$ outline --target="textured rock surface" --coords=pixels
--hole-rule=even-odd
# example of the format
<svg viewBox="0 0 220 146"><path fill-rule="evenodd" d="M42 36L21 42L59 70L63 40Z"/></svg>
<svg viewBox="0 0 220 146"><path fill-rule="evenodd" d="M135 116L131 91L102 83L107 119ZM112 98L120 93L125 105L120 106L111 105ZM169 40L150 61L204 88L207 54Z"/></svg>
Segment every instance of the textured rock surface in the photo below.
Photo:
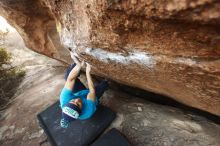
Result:
<svg viewBox="0 0 220 146"><path fill-rule="evenodd" d="M117 118L112 124L110 128L115 127L121 131L126 137L134 146L208 146L206 145L218 146L220 142L219 138L220 136L220 132L219 125L215 124L200 116L193 114L195 113L184 112L172 107L154 104L145 100L120 92L110 90L106 92L106 93L102 102L109 106L117 112Z"/></svg>
<svg viewBox="0 0 220 146"><path fill-rule="evenodd" d="M16 29L22 37L27 47L37 52L58 60L64 62L68 63L70 60L68 51L64 49L64 47L60 44L59 37L59 36L56 30L56 26L54 18L48 13L48 8L47 8L40 3L41 2L37 0L32 1L26 0L1 0L0 3L0 15L7 19L8 23L10 23L13 27L17 28Z"/></svg>
<svg viewBox="0 0 220 146"><path fill-rule="evenodd" d="M119 88L113 83L109 84L116 89L107 90L102 98L101 103L109 107L117 113L117 116L109 128L115 127L121 131L134 146L193 146L219 146L220 140L220 124L219 126L220 120L216 120L216 123L213 122L195 113L167 106L155 104L151 102L144 100L141 94L142 98L138 98L140 96L132 96L122 91L120 86L120 91L114 90ZM66 68L56 61L27 50L22 42L16 33L7 35L5 46L13 56L13 60L16 61L14 65L20 65L27 71L24 79L17 91L14 102L4 112L0 111L0 142L1 146L39 146L39 143L45 140L46 136L40 126L35 115L58 100L60 92L64 84L64 80L63 78ZM81 81L86 85L86 77L82 74L80 77ZM153 95L147 94L143 96L145 98L149 98ZM42 146L50 146L49 142L42 144ZM19 41L19 45L15 43Z"/></svg>
<svg viewBox="0 0 220 146"><path fill-rule="evenodd" d="M54 58L62 59L68 62L66 53L63 48L57 46L58 41L49 41L49 36L50 28L54 30L55 22L59 33L61 42L65 47L69 47L80 56L92 64L97 74L108 77L118 82L169 96L178 101L187 105L201 109L220 116L220 31L219 27L220 21L220 2L216 0L173 0L157 1L151 0L147 1L135 0L122 1L118 0L87 1L45 0L32 1L24 0L20 1L16 0L3 0L0 2L1 12L18 30L23 37L29 48Z"/></svg>

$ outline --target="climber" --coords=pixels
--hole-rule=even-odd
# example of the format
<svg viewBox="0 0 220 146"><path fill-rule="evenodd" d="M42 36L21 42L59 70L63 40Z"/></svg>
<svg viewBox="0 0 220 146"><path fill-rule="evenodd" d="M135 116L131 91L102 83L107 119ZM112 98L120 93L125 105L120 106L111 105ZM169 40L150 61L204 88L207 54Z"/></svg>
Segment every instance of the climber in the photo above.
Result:
<svg viewBox="0 0 220 146"><path fill-rule="evenodd" d="M71 65L67 71L65 75L65 78L66 82L64 87L61 92L60 97L60 104L62 111L62 117L60 123L61 127L66 128L69 126L70 122L71 122L77 119L82 120L90 118L95 112L100 98L107 89L108 87L108 82L105 80L103 81L95 87L94 86L90 73L91 69L91 67L87 62L86 65L86 76L88 84L88 89L86 88L78 78L80 76L80 72L81 68L84 64L84 61L80 62L74 55L75 54L71 53L71 56L75 63L75 64Z"/></svg>

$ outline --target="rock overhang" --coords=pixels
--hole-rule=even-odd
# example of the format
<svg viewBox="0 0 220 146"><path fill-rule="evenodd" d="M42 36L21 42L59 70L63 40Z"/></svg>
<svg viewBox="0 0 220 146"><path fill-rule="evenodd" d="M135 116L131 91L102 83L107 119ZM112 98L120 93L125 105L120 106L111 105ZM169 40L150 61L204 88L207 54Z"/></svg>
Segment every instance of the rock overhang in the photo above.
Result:
<svg viewBox="0 0 220 146"><path fill-rule="evenodd" d="M33 50L64 62L71 63L68 51L64 48L69 48L92 65L96 74L111 78L117 82L169 96L178 101L187 105L201 109L220 116L220 33L218 25L220 24L220 2L212 0L200 0L196 1L188 0L181 1L176 0L164 1L138 1L134 0L126 1L114 1L110 0L98 1L70 1L40 0L33 2L27 0L23 0L22 6L17 0L9 1L4 0L0 2L1 10L1 14L7 18L11 24L15 26L25 41L28 47ZM21 19L18 19L19 15Z"/></svg>

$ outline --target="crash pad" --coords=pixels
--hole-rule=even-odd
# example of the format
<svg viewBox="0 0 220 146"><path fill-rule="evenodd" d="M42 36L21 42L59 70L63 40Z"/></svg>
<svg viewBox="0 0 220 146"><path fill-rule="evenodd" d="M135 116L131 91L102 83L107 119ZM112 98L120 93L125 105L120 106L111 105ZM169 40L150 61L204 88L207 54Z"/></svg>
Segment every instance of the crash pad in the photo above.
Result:
<svg viewBox="0 0 220 146"><path fill-rule="evenodd" d="M131 145L127 140L117 129L113 128L94 142L91 146L131 146Z"/></svg>
<svg viewBox="0 0 220 146"><path fill-rule="evenodd" d="M69 127L65 129L60 126L61 114L61 110L59 102L56 102L43 111L37 115L39 122L41 126L44 130L47 136L50 143L54 146L86 146L92 143L105 129L109 126L116 116L116 114L111 110L107 107L100 105L98 106L96 111L94 115L89 119L85 120L76 120L72 122L71 123Z"/></svg>

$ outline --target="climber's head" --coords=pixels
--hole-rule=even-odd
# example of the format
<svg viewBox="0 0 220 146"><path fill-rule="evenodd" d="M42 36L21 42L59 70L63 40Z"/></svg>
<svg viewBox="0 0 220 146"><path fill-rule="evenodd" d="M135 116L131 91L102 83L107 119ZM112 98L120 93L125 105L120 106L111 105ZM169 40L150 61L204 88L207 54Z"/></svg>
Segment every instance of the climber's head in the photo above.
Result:
<svg viewBox="0 0 220 146"><path fill-rule="evenodd" d="M80 98L76 98L76 99L71 100L69 103L73 104L77 106L81 109L82 109L82 100Z"/></svg>
<svg viewBox="0 0 220 146"><path fill-rule="evenodd" d="M77 119L78 119L79 116L81 112L82 106L82 100L79 98L72 100L68 103L62 108L62 117L60 125L61 123L61 127L66 128L69 126L69 123Z"/></svg>

